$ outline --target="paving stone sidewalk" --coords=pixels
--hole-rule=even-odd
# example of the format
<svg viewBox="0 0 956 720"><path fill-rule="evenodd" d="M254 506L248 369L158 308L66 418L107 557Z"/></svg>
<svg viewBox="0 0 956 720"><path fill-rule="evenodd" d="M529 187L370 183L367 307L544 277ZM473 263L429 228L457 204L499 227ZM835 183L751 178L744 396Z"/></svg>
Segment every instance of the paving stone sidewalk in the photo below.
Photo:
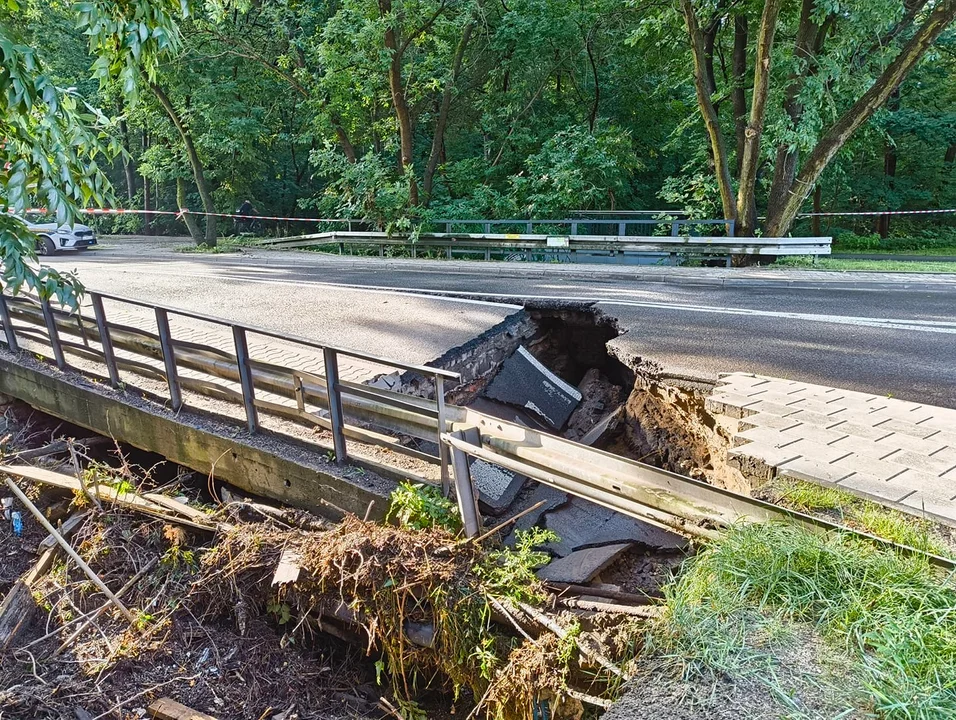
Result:
<svg viewBox="0 0 956 720"><path fill-rule="evenodd" d="M835 486L867 498L956 526L956 410L904 401L888 397L745 373L722 375L720 383L705 404L709 411L738 421L729 458L747 476L758 481L784 476Z"/></svg>

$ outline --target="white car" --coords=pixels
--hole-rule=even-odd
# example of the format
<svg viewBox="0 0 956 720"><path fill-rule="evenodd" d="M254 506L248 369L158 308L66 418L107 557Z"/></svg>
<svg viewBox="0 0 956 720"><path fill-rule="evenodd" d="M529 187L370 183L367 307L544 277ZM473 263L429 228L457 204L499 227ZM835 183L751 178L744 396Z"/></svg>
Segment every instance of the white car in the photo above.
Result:
<svg viewBox="0 0 956 720"><path fill-rule="evenodd" d="M38 255L49 255L62 250L85 250L98 243L94 231L88 226L77 223L72 226L66 225L60 225L55 222L38 222L16 216L32 232L38 236L36 250Z"/></svg>

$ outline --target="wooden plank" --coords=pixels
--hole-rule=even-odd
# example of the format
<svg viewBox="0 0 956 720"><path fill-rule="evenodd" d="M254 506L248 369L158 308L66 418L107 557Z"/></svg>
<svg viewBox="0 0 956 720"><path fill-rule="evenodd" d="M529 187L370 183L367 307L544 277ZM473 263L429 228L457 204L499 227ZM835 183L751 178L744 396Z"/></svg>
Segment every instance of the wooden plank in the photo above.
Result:
<svg viewBox="0 0 956 720"><path fill-rule="evenodd" d="M86 488L98 498L170 521L199 529L213 531L217 527L208 521L199 523L191 519L172 516L167 508L133 493L120 493L110 486L89 484ZM30 466L0 466L0 474L7 474L73 492L82 492L82 486L76 478L42 468Z"/></svg>
<svg viewBox="0 0 956 720"><path fill-rule="evenodd" d="M148 717L158 720L217 720L213 716L194 710L167 697L163 697L150 704L147 709Z"/></svg>
<svg viewBox="0 0 956 720"><path fill-rule="evenodd" d="M0 606L0 652L5 652L10 643L24 630L28 628L32 622L37 610L36 603L32 595L32 585L52 568L53 563L59 553L59 546L44 551L32 568L11 587Z"/></svg>

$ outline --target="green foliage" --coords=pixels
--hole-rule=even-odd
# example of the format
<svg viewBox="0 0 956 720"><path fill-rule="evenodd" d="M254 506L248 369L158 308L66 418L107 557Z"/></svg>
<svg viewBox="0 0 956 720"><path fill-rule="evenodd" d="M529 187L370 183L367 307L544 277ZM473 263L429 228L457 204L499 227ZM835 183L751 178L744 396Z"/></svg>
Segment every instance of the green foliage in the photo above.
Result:
<svg viewBox="0 0 956 720"><path fill-rule="evenodd" d="M804 512L836 514L844 522L884 539L938 555L954 557L954 553L943 543L932 522L885 507L837 488L823 486L813 483L795 480L776 481L771 491L777 500Z"/></svg>
<svg viewBox="0 0 956 720"><path fill-rule="evenodd" d="M443 496L440 488L430 485L403 482L391 494L387 521L396 523L401 527L417 530L423 530L433 528L442 528L452 532L458 532L461 528L461 522L456 504Z"/></svg>
<svg viewBox="0 0 956 720"><path fill-rule="evenodd" d="M507 597L518 601L535 602L543 599L540 583L535 574L535 570L548 563L551 557L548 553L535 549L549 542L555 542L559 539L553 531L533 527L527 531L516 531L514 548L503 548L488 552L484 560L475 570L487 592L500 597Z"/></svg>
<svg viewBox="0 0 956 720"><path fill-rule="evenodd" d="M857 665L848 672L861 679L880 717L888 719L934 719L956 715L956 583L921 558L893 553L847 536L814 534L791 525L767 524L734 527L724 538L689 561L679 580L667 589L668 616L655 635L655 651L686 658L699 670L706 668L737 672L751 665L754 655L747 637L757 631L773 633L782 618L815 626L850 652ZM720 643L707 642L707 638L721 637Z"/></svg>
<svg viewBox="0 0 956 720"><path fill-rule="evenodd" d="M74 222L77 207L104 203L110 196L110 183L96 161L98 156L115 151L117 147L105 139L110 124L103 115L84 102L75 92L57 87L46 74L42 61L31 47L21 44L5 10L0 10L0 136L0 251L0 283L14 293L24 288L34 289L42 296L75 307L82 289L73 277L48 268L36 268L35 236L18 220L6 213L21 214L34 203L46 207L58 223L66 224Z"/></svg>

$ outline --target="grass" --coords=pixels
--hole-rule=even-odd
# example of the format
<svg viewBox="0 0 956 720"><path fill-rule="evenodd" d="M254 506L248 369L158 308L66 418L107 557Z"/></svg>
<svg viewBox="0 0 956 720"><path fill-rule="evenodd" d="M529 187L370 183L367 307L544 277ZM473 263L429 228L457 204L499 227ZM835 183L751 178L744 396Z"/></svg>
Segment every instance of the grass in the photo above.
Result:
<svg viewBox="0 0 956 720"><path fill-rule="evenodd" d="M956 246L944 246L909 249L884 248L880 247L872 249L861 249L857 248L845 249L835 244L833 251L840 254L863 254L929 256L956 256Z"/></svg>
<svg viewBox="0 0 956 720"><path fill-rule="evenodd" d="M811 258L806 256L790 256L781 258L767 267L774 269L791 269L795 268L836 271L871 271L894 272L933 273L956 273L956 263L946 262L930 262L887 260L877 260L818 258L815 264Z"/></svg>
<svg viewBox="0 0 956 720"><path fill-rule="evenodd" d="M887 540L941 556L956 557L956 553L943 541L932 522L894 510L839 489L797 480L781 479L768 488L768 493L774 500L801 511L816 514L837 515L839 521Z"/></svg>
<svg viewBox="0 0 956 720"><path fill-rule="evenodd" d="M218 237L217 244L213 247L202 245L188 244L175 247L173 252L188 254L224 254L241 252L242 247L249 245L249 239L241 236Z"/></svg>
<svg viewBox="0 0 956 720"><path fill-rule="evenodd" d="M956 583L922 558L898 554L848 536L815 534L789 524L739 525L688 562L679 579L666 589L668 612L652 637L652 649L660 655L684 662L689 671L711 671L732 676L755 672L773 682L774 671L765 653L755 652L751 640L756 634L775 635L796 623L810 625L845 653L850 664L845 670L846 683L863 691L853 704L888 720L936 720L956 717Z"/></svg>

